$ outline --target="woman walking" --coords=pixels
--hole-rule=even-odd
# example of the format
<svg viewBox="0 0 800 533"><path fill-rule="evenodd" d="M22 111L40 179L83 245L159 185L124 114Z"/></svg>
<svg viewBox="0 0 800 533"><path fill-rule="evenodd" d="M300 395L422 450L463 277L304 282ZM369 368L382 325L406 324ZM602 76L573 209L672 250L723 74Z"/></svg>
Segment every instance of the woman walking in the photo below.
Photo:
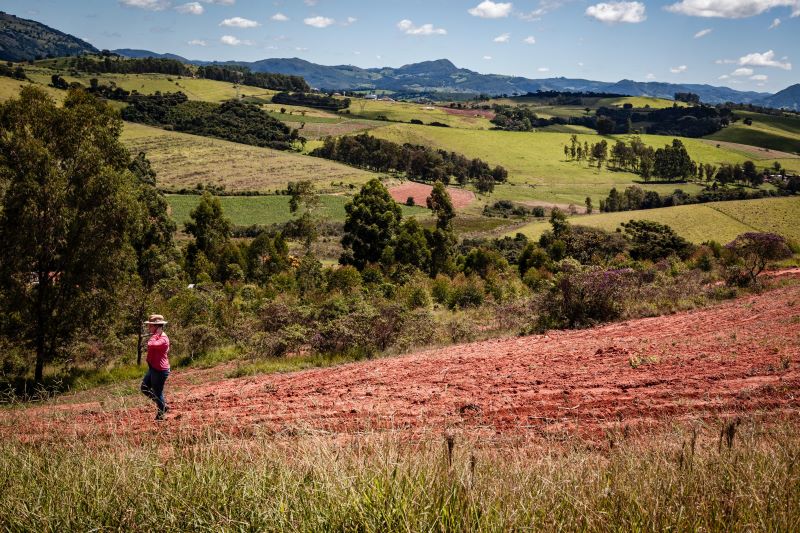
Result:
<svg viewBox="0 0 800 533"><path fill-rule="evenodd" d="M152 314L145 323L148 329L150 337L147 344L147 358L148 370L141 383L141 392L154 401L157 407L156 420L163 420L168 410L163 391L165 383L170 373L169 357L170 341L163 330L167 323L162 315Z"/></svg>

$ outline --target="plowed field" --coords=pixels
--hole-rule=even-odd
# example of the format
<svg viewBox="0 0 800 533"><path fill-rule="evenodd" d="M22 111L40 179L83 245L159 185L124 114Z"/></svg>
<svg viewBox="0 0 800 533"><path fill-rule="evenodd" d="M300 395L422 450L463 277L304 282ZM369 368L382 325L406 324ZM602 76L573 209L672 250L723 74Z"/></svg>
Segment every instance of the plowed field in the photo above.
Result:
<svg viewBox="0 0 800 533"><path fill-rule="evenodd" d="M120 435L135 439L152 437L154 425L164 437L212 430L237 435L264 432L322 431L345 434L368 430L397 429L410 433L447 429L490 434L533 434L566 432L599 436L608 428L660 426L674 421L707 420L722 416L745 415L800 419L800 286L788 286L692 312L638 320L575 331L555 331L546 335L499 339L329 368L286 374L231 379L213 378L214 371L176 371L166 386L171 408L166 423L153 422L153 408L135 394L122 401L75 401L7 411L0 414L0 434L28 440L87 438Z"/></svg>
<svg viewBox="0 0 800 533"><path fill-rule="evenodd" d="M392 197L396 202L405 204L409 197L413 197L416 205L425 207L427 198L429 197L433 187L429 185L413 182L408 182L388 189ZM475 199L475 195L470 191L458 188L448 187L447 190L450 195L452 202L454 208L458 209L466 207Z"/></svg>

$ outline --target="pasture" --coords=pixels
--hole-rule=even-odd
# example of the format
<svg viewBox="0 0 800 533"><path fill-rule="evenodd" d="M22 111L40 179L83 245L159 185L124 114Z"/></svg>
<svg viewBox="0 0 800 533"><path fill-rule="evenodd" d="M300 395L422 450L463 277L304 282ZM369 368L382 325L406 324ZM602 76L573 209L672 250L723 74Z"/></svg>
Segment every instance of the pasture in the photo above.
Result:
<svg viewBox="0 0 800 533"><path fill-rule="evenodd" d="M306 156L300 154L257 147L211 138L164 130L134 123L125 123L122 140L133 154L144 151L158 174L159 187L171 190L189 189L196 188L197 184L223 186L229 191L251 191L268 192L285 189L288 182L309 179L315 182L320 191L341 191L364 184L376 174L323 159Z"/></svg>
<svg viewBox="0 0 800 533"><path fill-rule="evenodd" d="M480 116L470 116L460 111L449 111L445 107L396 101L367 100L363 99L352 99L348 115L373 120L383 120L379 117L386 117L386 120L396 122L408 122L413 119L421 120L426 124L433 122L439 122L448 125L452 128L469 129L490 129L492 125L487 118Z"/></svg>
<svg viewBox="0 0 800 533"><path fill-rule="evenodd" d="M669 225L680 235L692 242L699 243L710 240L714 240L723 244L729 242L742 233L754 231L777 233L794 240L800 240L800 196L739 201L719 202L645 210L594 214L570 218L572 224L595 227L610 231L616 230L621 223L634 219L646 219ZM529 224L512 233L520 232L535 240L546 230L551 229L548 221L537 221Z"/></svg>
<svg viewBox="0 0 800 533"><path fill-rule="evenodd" d="M640 177L634 174L590 167L585 163L566 160L562 149L570 140L570 133L487 131L423 127L407 124L395 124L372 131L372 135L399 143L414 143L459 152L469 157L478 157L493 165L503 165L509 172L509 185L498 186L490 199L535 200L556 203L582 203L587 196L591 196L596 206L600 198L604 198L612 187L622 188L640 181ZM743 152L714 145L700 139L682 139L690 155L697 161L718 164L722 162L740 163L749 158ZM672 192L676 187L692 192L699 187L688 184L659 184L647 183L640 186L663 193ZM641 135L642 142L660 148L670 142L672 137ZM601 139L597 135L577 135L580 142L594 143ZM611 145L618 139L627 140L629 135L605 136Z"/></svg>
<svg viewBox="0 0 800 533"><path fill-rule="evenodd" d="M776 116L746 111L735 110L735 113L743 119L707 137L712 140L739 143L787 153L800 155L800 117ZM749 125L744 123L744 119L751 119L753 124Z"/></svg>

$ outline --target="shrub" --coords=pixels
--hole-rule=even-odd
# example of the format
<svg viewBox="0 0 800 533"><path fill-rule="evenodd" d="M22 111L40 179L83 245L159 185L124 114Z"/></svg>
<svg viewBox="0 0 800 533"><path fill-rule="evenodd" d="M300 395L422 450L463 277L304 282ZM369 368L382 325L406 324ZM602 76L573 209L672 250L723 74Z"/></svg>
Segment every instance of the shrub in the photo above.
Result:
<svg viewBox="0 0 800 533"><path fill-rule="evenodd" d="M473 276L466 277L460 273L459 276L454 280L449 298L447 303L451 309L460 308L478 307L484 302L484 295L483 284L479 277Z"/></svg>
<svg viewBox="0 0 800 533"><path fill-rule="evenodd" d="M725 248L730 255L728 270L726 274L726 280L731 284L740 285L756 285L757 277L765 268L768 262L791 257L792 253L783 237L776 234L768 233L749 232L738 236L734 241L727 244Z"/></svg>

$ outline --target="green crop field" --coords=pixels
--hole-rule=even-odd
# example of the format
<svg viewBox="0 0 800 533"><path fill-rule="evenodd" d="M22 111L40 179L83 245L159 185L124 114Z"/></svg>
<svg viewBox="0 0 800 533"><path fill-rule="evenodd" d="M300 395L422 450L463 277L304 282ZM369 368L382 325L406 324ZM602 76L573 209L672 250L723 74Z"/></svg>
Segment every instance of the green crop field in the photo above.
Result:
<svg viewBox="0 0 800 533"><path fill-rule="evenodd" d="M487 131L423 127L406 124L396 124L372 131L375 136L401 143L409 142L459 152L469 157L478 157L487 161L492 165L502 165L508 170L510 184L533 186L526 188L514 188L498 187L492 197L516 200L533 200L566 204L573 203L582 204L587 195L597 202L613 187L622 188L640 181L639 176L626 172L615 172L604 169L589 168L586 164L564 160L563 148L570 140L570 133ZM690 154L695 160L717 164L721 162L742 162L748 158L741 151L715 146L706 141L695 139L682 139ZM678 188L690 191L698 187L690 184L642 184L644 188L666 193ZM641 135L642 141L658 148L672 141L670 136ZM598 135L579 135L579 141L593 143L599 140ZM627 140L627 135L605 137L611 142L620 139Z"/></svg>
<svg viewBox="0 0 800 533"><path fill-rule="evenodd" d="M295 216L289 210L289 196L273 195L271 196L225 196L219 197L226 216L237 226L264 225L287 222ZM321 205L315 214L321 219L328 221L343 222L345 218L345 205L352 197L343 195L320 195ZM171 210L172 217L182 229L184 223L190 220L189 213L199 203L200 195L167 195ZM427 217L429 213L427 209L420 207L410 207L402 205L403 216L412 216Z"/></svg>
<svg viewBox="0 0 800 533"><path fill-rule="evenodd" d="M313 180L321 191L337 191L362 184L377 175L330 161L295 153L273 150L204 137L169 131L133 123L126 123L122 137L123 141L132 153L145 152L158 173L159 186L170 189L193 188L198 184L224 186L229 191L257 191L266 192L286 188L288 181Z"/></svg>
<svg viewBox="0 0 800 533"><path fill-rule="evenodd" d="M800 240L800 197L785 197L742 201L720 202L646 210L596 214L571 218L570 223L600 228L609 231L615 231L622 222L626 222L632 219L646 219L669 225L679 234L692 242L699 243L710 240L726 243L734 239L737 235L750 231L767 231L777 233L791 239ZM532 223L510 233L520 232L531 238L538 238L542 232L550 228L550 223L541 221Z"/></svg>
<svg viewBox="0 0 800 533"><path fill-rule="evenodd" d="M735 113L744 119L748 118L752 120L752 124L748 126L741 120L707 137L708 139L745 144L792 154L800 154L800 117L785 116L781 117L752 112L737 110Z"/></svg>
<svg viewBox="0 0 800 533"><path fill-rule="evenodd" d="M632 104L634 108L643 108L648 107L655 109L669 108L676 104L680 107L686 107L689 105L684 102L677 102L672 100L654 97L634 96L626 97L603 98L598 101L595 107L621 107L627 103Z"/></svg>

